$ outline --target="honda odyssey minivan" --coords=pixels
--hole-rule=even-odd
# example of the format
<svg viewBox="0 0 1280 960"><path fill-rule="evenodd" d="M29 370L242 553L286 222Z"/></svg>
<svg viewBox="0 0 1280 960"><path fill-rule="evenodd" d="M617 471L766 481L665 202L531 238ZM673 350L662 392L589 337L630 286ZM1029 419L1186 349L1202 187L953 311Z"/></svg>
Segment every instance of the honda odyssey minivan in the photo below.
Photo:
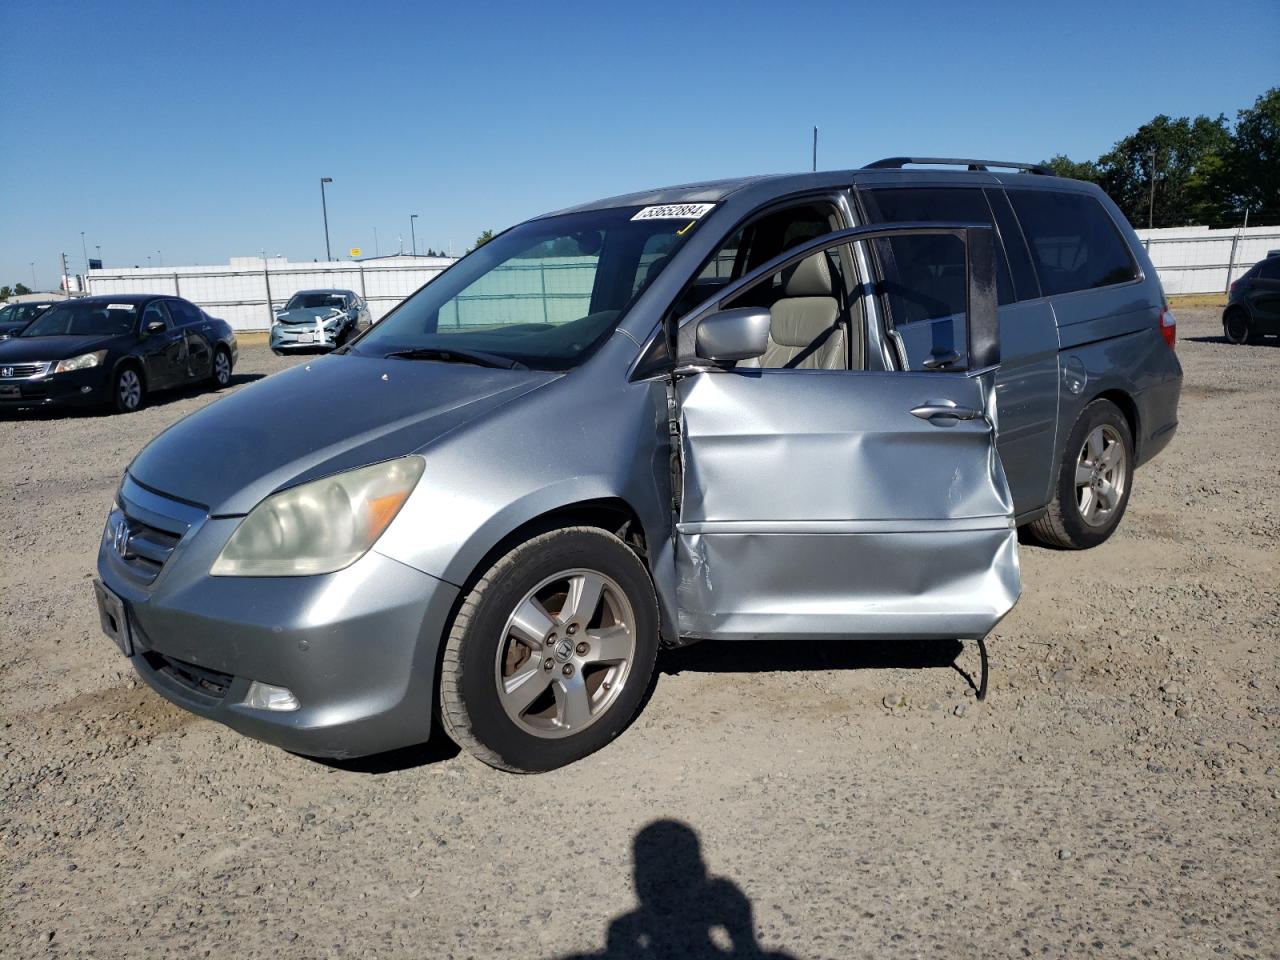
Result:
<svg viewBox="0 0 1280 960"><path fill-rule="evenodd" d="M1121 519L1139 466L1172 437L1180 383L1173 324L1152 265L1114 205L1096 188L1020 166L932 160L968 170L907 169L914 161L890 160L856 171L718 181L637 193L560 211L515 226L453 265L348 346L228 395L163 432L128 466L101 540L96 587L103 626L154 690L192 711L296 752L341 758L425 741L437 721L457 743L494 767L546 771L589 754L620 734L641 703L660 645L694 640L984 638L1019 597L1018 525L1061 547L1101 543Z"/></svg>

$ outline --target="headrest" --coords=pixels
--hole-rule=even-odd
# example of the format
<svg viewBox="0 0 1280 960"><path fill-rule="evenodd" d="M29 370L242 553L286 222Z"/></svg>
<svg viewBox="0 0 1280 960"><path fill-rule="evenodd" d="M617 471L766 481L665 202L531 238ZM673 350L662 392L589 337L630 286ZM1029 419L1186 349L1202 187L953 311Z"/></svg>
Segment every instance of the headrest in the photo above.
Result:
<svg viewBox="0 0 1280 960"><path fill-rule="evenodd" d="M832 281L825 252L820 252L805 259L784 273L784 296L789 298L794 297L833 297Z"/></svg>

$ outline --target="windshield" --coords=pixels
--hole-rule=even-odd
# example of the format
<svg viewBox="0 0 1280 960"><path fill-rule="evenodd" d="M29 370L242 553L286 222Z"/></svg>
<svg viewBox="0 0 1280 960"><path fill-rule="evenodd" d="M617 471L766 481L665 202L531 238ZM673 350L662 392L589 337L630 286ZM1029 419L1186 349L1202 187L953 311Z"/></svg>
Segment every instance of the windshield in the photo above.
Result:
<svg viewBox="0 0 1280 960"><path fill-rule="evenodd" d="M9 324L30 322L37 315L48 308L50 304L10 304L0 309L0 323Z"/></svg>
<svg viewBox="0 0 1280 960"><path fill-rule="evenodd" d="M137 308L135 304L110 303L102 301L88 302L81 301L60 304L52 307L44 313L20 335L25 338L68 335L79 336L102 336L123 334L132 331Z"/></svg>
<svg viewBox="0 0 1280 960"><path fill-rule="evenodd" d="M325 293L300 293L294 295L286 305L285 310L302 309L331 308L345 309L345 299L340 295Z"/></svg>
<svg viewBox="0 0 1280 960"><path fill-rule="evenodd" d="M484 244L405 301L352 346L352 353L381 356L409 351L455 351L494 355L537 369L567 369L579 363L613 329L634 300L664 268L711 205L684 205L663 207L628 207L569 214L526 222Z"/></svg>

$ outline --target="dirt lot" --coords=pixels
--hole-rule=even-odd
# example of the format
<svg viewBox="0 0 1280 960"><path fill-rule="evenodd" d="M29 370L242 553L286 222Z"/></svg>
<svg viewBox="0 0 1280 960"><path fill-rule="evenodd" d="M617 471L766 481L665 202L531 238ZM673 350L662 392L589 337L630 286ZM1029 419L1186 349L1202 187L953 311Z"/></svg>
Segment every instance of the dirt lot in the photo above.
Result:
<svg viewBox="0 0 1280 960"><path fill-rule="evenodd" d="M1186 371L1181 430L1171 449L1139 473L1125 523L1108 545L1082 554L1023 546L1024 598L992 639L992 696L974 703L948 646L847 648L841 645L705 645L663 655L657 687L644 713L613 746L568 770L524 778L497 773L440 744L339 768L290 755L181 712L137 683L98 627L90 583L101 524L122 469L149 437L215 397L183 393L131 416L24 417L0 419L0 786L0 956L456 957L753 956L757 946L796 957L1280 956L1280 550L1280 345L1232 347L1220 342L1215 310L1183 309L1179 350ZM244 349L238 384L287 365L259 346ZM977 656L965 650L957 664L972 673Z"/></svg>

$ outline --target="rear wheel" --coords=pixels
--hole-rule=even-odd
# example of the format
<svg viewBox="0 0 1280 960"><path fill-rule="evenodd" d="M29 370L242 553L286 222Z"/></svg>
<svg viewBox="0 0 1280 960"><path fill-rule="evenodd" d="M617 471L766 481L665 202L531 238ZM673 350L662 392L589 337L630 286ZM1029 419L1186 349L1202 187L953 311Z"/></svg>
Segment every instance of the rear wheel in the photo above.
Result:
<svg viewBox="0 0 1280 960"><path fill-rule="evenodd" d="M211 371L211 381L215 389L223 389L230 385L232 372L232 363L229 351L224 347L218 347L214 353Z"/></svg>
<svg viewBox="0 0 1280 960"><path fill-rule="evenodd" d="M553 531L534 538L510 551L486 572L462 603L446 644L442 666L440 702L442 721L452 739L483 762L512 772L540 772L571 763L603 747L623 730L635 714L652 676L658 645L656 596L645 565L620 539L598 528L578 527Z"/></svg>
<svg viewBox="0 0 1280 960"><path fill-rule="evenodd" d="M1070 549L1085 549L1102 543L1114 532L1124 514L1129 496L1134 462L1132 432L1122 412L1109 400L1099 399L1089 404L1081 414L1071 432L1059 470L1054 497L1045 514L1029 526L1033 534L1045 544Z"/></svg>
<svg viewBox="0 0 1280 960"><path fill-rule="evenodd" d="M127 365L118 370L113 380L112 401L116 411L122 413L133 412L141 408L145 399L145 387L140 373L135 367Z"/></svg>
<svg viewBox="0 0 1280 960"><path fill-rule="evenodd" d="M1244 310L1239 308L1232 308L1224 317L1223 325L1225 339L1232 344L1243 344L1253 339L1250 318Z"/></svg>

